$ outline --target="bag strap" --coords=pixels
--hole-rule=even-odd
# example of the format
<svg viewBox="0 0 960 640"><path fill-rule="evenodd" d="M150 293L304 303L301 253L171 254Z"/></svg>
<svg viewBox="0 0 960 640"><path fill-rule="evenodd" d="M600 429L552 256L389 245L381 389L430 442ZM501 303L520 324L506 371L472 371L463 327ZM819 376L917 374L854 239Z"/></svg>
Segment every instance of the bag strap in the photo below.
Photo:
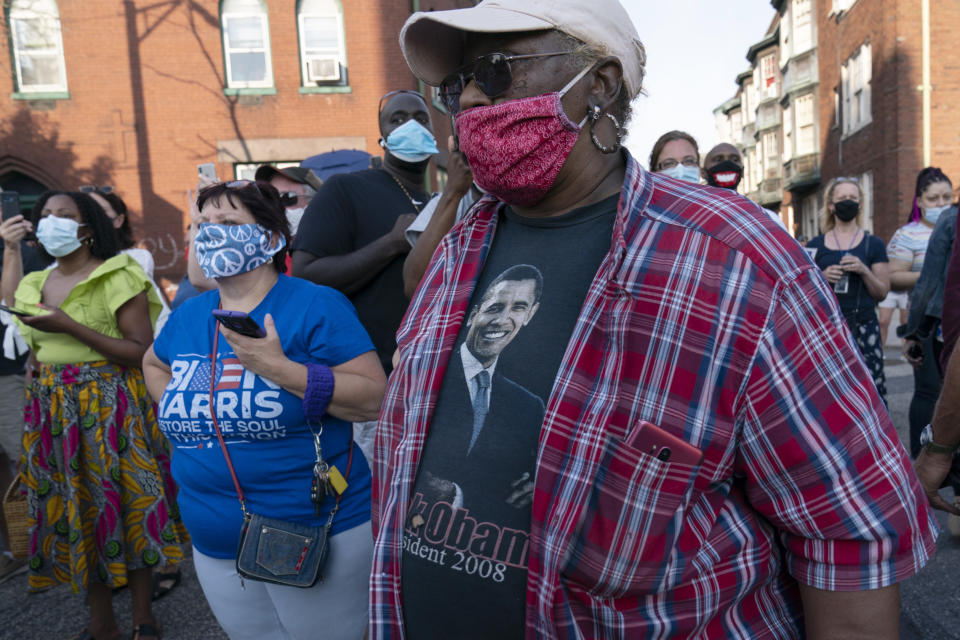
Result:
<svg viewBox="0 0 960 640"><path fill-rule="evenodd" d="M209 404L211 417L220 446L228 467L244 516L249 517L245 505L245 497L241 487L230 456L217 421L214 389L215 391L216 364L218 352L219 322L215 322L215 330L212 350L209 395ZM345 477L349 479L353 459L354 447L353 432L351 427L350 434L350 444L347 467ZM338 511L342 494L337 496L335 505L331 512L331 516L327 524L328 530L332 522L333 515Z"/></svg>

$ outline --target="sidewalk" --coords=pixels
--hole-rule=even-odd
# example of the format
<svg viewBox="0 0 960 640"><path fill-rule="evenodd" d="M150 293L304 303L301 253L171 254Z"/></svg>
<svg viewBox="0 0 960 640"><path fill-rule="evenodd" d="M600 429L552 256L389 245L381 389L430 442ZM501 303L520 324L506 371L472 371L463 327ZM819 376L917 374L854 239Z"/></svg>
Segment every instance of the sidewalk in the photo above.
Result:
<svg viewBox="0 0 960 640"><path fill-rule="evenodd" d="M64 640L72 638L84 628L88 616L83 596L74 595L67 584L39 594L28 594L26 573L0 584L0 640ZM154 613L161 626L165 640L226 640L227 636L221 630L207 604L195 575L192 558L188 556L181 565L183 573L182 583L165 597L154 603ZM114 595L114 607L121 630L127 635L132 629L130 592L125 589Z"/></svg>

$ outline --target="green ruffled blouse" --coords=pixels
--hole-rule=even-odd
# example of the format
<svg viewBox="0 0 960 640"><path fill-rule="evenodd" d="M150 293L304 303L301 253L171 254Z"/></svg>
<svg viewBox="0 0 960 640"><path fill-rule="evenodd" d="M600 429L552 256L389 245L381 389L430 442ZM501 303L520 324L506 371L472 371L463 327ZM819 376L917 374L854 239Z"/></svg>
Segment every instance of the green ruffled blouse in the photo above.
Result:
<svg viewBox="0 0 960 640"><path fill-rule="evenodd" d="M102 334L115 338L123 338L118 325L116 315L118 308L143 291L148 295L150 320L152 326L163 307L151 281L137 262L127 254L118 254L95 269L86 279L75 286L61 305L61 309L74 320ZM39 362L50 364L67 364L105 360L105 356L67 334L46 332L29 327L13 316L24 338ZM28 273L19 284L15 294L16 307L20 309L36 309L41 300L43 287L52 269Z"/></svg>

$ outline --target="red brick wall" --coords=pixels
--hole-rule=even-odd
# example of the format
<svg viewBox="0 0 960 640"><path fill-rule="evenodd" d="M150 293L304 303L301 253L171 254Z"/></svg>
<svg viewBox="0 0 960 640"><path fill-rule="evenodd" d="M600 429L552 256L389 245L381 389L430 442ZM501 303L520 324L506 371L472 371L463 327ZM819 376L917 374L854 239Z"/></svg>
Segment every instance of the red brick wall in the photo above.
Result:
<svg viewBox="0 0 960 640"><path fill-rule="evenodd" d="M886 240L905 222L910 210L917 172L923 167L922 94L916 89L921 83L921 0L860 0L838 20L828 16L829 0L818 0L816 7L820 82L819 98L823 185L837 175L858 175L872 170L874 185L874 229L876 234ZM933 0L931 4L931 82L933 86L931 117L932 143L931 163L942 168L957 181L960 177L960 111L953 106L960 93L960 66L955 63L955 35L960 25L960 4ZM834 89L840 86L840 67L869 38L872 50L872 123L842 140L840 129L834 127Z"/></svg>
<svg viewBox="0 0 960 640"><path fill-rule="evenodd" d="M355 0L343 1L350 94L300 94L300 67L294 2L269 2L272 65L276 95L264 95L253 105L223 93L225 82L217 0L170 4L141 0L59 0L70 99L40 102L11 99L14 83L8 57L0 56L0 95L0 177L13 168L51 187L73 188L82 183L113 184L131 208L137 237L154 255L159 273L176 280L183 272L183 230L187 221L188 190L195 185L197 163L216 161L218 140L359 136L365 140L365 151L379 155L377 113L378 97L392 89L418 87L399 53L398 34L412 3L401 0ZM233 177L232 163L222 162L216 166L220 177ZM9 52L8 29L0 29L0 50ZM438 7L464 2L436 0L425 4Z"/></svg>

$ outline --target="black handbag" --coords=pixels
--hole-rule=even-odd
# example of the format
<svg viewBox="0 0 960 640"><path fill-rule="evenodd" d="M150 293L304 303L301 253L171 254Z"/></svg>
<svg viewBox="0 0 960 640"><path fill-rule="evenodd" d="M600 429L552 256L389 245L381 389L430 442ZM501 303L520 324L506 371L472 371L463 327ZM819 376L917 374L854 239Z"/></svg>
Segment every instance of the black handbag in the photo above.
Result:
<svg viewBox="0 0 960 640"><path fill-rule="evenodd" d="M329 533L335 516L339 508L343 493L339 493L325 525L307 525L264 516L249 512L245 505L245 498L217 421L215 412L211 411L214 427L237 493L244 518L237 550L236 569L239 577L253 580L304 588L308 588L322 580L322 575L329 553ZM218 323L214 337L210 381L210 407L216 407L214 395L215 374L219 328ZM327 482L319 476L327 465L323 460L319 445L319 434L314 433L317 456L315 467L314 491L320 482ZM349 478L353 455L352 431L346 473Z"/></svg>

